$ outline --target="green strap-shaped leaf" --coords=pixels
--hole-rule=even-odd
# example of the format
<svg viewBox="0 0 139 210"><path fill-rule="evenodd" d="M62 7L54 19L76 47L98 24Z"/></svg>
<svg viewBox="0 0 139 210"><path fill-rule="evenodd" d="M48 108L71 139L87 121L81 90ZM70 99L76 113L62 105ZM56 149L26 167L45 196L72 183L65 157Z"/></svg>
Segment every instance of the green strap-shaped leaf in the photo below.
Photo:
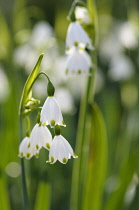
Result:
<svg viewBox="0 0 139 210"><path fill-rule="evenodd" d="M35 79L38 74L40 65L43 57L43 55L42 53L39 57L37 62L34 68L28 78L25 84L22 94L19 108L19 112L20 114L23 110L24 106L27 102L28 101L31 99L32 95L32 85Z"/></svg>
<svg viewBox="0 0 139 210"><path fill-rule="evenodd" d="M50 185L46 183L40 183L38 187L37 195L36 197L36 201L35 205L34 210L50 210L50 204L51 194Z"/></svg>
<svg viewBox="0 0 139 210"><path fill-rule="evenodd" d="M1 58L3 59L7 58L7 55L8 57L11 51L11 38L9 28L7 24L6 19L5 19L3 14L2 14L0 10L0 35L1 33L0 38L0 60Z"/></svg>
<svg viewBox="0 0 139 210"><path fill-rule="evenodd" d="M133 176L134 172L135 174L136 162L136 156L132 155L130 155L129 158L127 158L126 162L123 164L120 173L119 178L117 183L116 190L113 192L108 200L104 209L107 210L118 210L123 209L124 199L124 197L128 187L132 180Z"/></svg>
<svg viewBox="0 0 139 210"><path fill-rule="evenodd" d="M83 210L100 210L101 208L102 200L102 196L104 188L104 184L106 172L107 164L107 140L105 124L101 113L97 105L93 105L92 108L92 120L91 131L90 148L90 152L88 166L88 170L87 174L85 191L83 203Z"/></svg>
<svg viewBox="0 0 139 210"><path fill-rule="evenodd" d="M5 182L4 178L1 177L0 180L0 209L3 210L10 210L10 205L8 197L8 191L7 191Z"/></svg>
<svg viewBox="0 0 139 210"><path fill-rule="evenodd" d="M91 24L93 31L93 33L91 37L92 37L95 47L97 47L98 39L98 18L96 5L95 0L87 0L87 6L91 19L92 24Z"/></svg>

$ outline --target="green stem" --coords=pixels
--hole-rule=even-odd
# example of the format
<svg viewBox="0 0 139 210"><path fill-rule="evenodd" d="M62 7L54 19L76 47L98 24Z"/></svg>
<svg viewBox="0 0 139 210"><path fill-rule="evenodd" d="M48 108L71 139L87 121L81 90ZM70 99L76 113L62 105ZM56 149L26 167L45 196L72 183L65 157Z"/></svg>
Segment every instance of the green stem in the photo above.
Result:
<svg viewBox="0 0 139 210"><path fill-rule="evenodd" d="M48 80L49 83L50 81L50 80L48 76L45 72L42 72L38 73L38 74L32 83L30 87L29 92L31 90L34 84L39 77L41 75L45 75L45 76Z"/></svg>
<svg viewBox="0 0 139 210"><path fill-rule="evenodd" d="M88 92L89 82L89 78L87 84L86 92L83 96L81 101L80 108L79 120L77 133L76 148L75 150L79 158L75 161L74 162L73 168L72 181L71 197L71 201L70 206L71 210L78 210L79 194L79 186L80 178L81 162L82 151L83 137L84 132L85 128L86 111L87 107Z"/></svg>
<svg viewBox="0 0 139 210"><path fill-rule="evenodd" d="M24 160L22 159L20 159L21 169L21 177L22 193L22 198L23 206L23 210L27 210L29 209L28 206L28 198L27 191L26 180L25 173ZM20 113L19 118L19 145L20 143L23 138L23 126L22 122L23 118L22 120L22 116Z"/></svg>
<svg viewBox="0 0 139 210"><path fill-rule="evenodd" d="M72 178L71 199L70 206L70 210L81 210L82 208L82 203L86 176L88 167L88 159L89 149L90 133L91 129L90 122L91 124L90 117L90 111L89 106L94 100L94 89L95 77L97 66L97 60L96 51L92 56L92 61L94 65L93 74L91 77L89 77L87 81L85 93L83 94L80 106L79 123L77 132L76 151L76 152L78 156L78 160L74 161ZM94 41L96 47L97 45L97 15L96 11L95 2L91 0L87 0L87 3L88 9L90 13L92 21L94 24Z"/></svg>
<svg viewBox="0 0 139 210"><path fill-rule="evenodd" d="M84 121L85 119L84 127L82 135L82 142L81 153L80 170L79 175L80 173L79 180L79 196L80 200L78 202L79 209L83 208L82 207L82 202L79 202L83 200L84 196L84 192L86 180L86 178L88 167L89 148L90 143L91 127L91 121L92 117L91 115L90 104L92 104L94 100L94 93L95 79L96 65L95 65L92 78L91 77L89 81L88 79L87 88L88 94L85 102L83 103L86 103L86 115ZM94 55L94 63L96 59L96 58Z"/></svg>
<svg viewBox="0 0 139 210"><path fill-rule="evenodd" d="M89 109L88 110L89 101L92 101L93 99L94 88L95 74L95 69L93 75L94 76L89 77L87 81L85 93L83 95L81 100L80 109L79 120L77 133L76 148L76 152L79 158L77 159L79 160L74 161L72 179L71 199L71 201L70 206L71 210L76 210L81 209L81 195L82 197L84 186L83 188L84 182L84 178L86 171L85 169L87 165L86 166L86 161L88 157L87 151L88 147L88 139L86 135L89 137L88 129L88 125Z"/></svg>

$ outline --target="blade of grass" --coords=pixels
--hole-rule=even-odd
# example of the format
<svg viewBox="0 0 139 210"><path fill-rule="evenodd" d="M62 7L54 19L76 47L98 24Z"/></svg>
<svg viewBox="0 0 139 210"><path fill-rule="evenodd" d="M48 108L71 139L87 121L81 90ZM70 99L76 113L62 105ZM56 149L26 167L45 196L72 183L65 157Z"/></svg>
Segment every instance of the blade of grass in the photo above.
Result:
<svg viewBox="0 0 139 210"><path fill-rule="evenodd" d="M124 199L125 194L128 187L131 182L133 176L135 171L136 165L136 157L134 155L130 155L126 161L122 166L120 173L119 178L117 185L118 186L116 190L112 193L106 204L105 209L106 210L112 210L123 209Z"/></svg>
<svg viewBox="0 0 139 210"><path fill-rule="evenodd" d="M2 14L0 10L0 35L1 33L0 40L0 58L7 58L9 55L11 48L11 39L8 25L7 24L3 14Z"/></svg>
<svg viewBox="0 0 139 210"><path fill-rule="evenodd" d="M39 183L38 189L37 193L35 206L34 210L50 210L50 204L51 194L50 185L46 183Z"/></svg>
<svg viewBox="0 0 139 210"><path fill-rule="evenodd" d="M1 177L0 180L0 209L3 210L10 210L10 205L8 197L8 193L5 182L4 178Z"/></svg>
<svg viewBox="0 0 139 210"><path fill-rule="evenodd" d="M92 108L92 122L91 131L90 148L90 152L88 166L88 171L86 179L86 183L82 210L91 210L89 209L99 210L101 209L102 201L102 197L104 188L104 184L106 172L107 164L107 138L105 124L101 113L97 105L93 105Z"/></svg>

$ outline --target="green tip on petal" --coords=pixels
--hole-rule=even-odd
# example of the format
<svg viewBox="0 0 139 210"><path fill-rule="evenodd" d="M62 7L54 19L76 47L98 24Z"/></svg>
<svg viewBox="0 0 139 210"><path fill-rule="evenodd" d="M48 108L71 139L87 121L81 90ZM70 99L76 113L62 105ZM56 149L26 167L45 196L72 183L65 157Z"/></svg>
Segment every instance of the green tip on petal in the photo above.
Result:
<svg viewBox="0 0 139 210"><path fill-rule="evenodd" d="M74 46L78 47L79 43L76 41L75 43L74 41Z"/></svg>
<svg viewBox="0 0 139 210"><path fill-rule="evenodd" d="M51 162L54 163L54 157L51 157Z"/></svg>
<svg viewBox="0 0 139 210"><path fill-rule="evenodd" d="M39 126L46 126L48 124L46 122L42 123L42 121L40 121Z"/></svg>
<svg viewBox="0 0 139 210"><path fill-rule="evenodd" d="M46 143L46 146L49 150L50 148L50 144L48 143Z"/></svg>
<svg viewBox="0 0 139 210"><path fill-rule="evenodd" d="M51 126L55 126L55 120L51 120L51 123L50 121Z"/></svg>
<svg viewBox="0 0 139 210"><path fill-rule="evenodd" d="M46 162L46 163L50 163L51 162L49 158Z"/></svg>
<svg viewBox="0 0 139 210"><path fill-rule="evenodd" d="M37 151L39 148L39 146L37 144L36 147Z"/></svg>
<svg viewBox="0 0 139 210"><path fill-rule="evenodd" d="M64 121L64 119L62 122L63 126L67 126L66 125Z"/></svg>
<svg viewBox="0 0 139 210"><path fill-rule="evenodd" d="M23 158L24 155L23 152L19 153L18 157L19 156L21 158Z"/></svg>
<svg viewBox="0 0 139 210"><path fill-rule="evenodd" d="M28 149L30 146L30 142L28 145Z"/></svg>
<svg viewBox="0 0 139 210"><path fill-rule="evenodd" d="M30 153L27 153L26 156L26 158L29 158L30 157Z"/></svg>
<svg viewBox="0 0 139 210"><path fill-rule="evenodd" d="M81 74L82 71L80 70L78 70L78 74Z"/></svg>
<svg viewBox="0 0 139 210"><path fill-rule="evenodd" d="M69 71L67 68L65 72L67 75Z"/></svg>
<svg viewBox="0 0 139 210"><path fill-rule="evenodd" d="M74 158L78 158L78 157L74 152L73 155Z"/></svg>
<svg viewBox="0 0 139 210"><path fill-rule="evenodd" d="M67 159L65 158L63 158L62 161L65 165L67 163Z"/></svg>
<svg viewBox="0 0 139 210"><path fill-rule="evenodd" d="M39 153L36 153L35 156L37 159L39 157Z"/></svg>

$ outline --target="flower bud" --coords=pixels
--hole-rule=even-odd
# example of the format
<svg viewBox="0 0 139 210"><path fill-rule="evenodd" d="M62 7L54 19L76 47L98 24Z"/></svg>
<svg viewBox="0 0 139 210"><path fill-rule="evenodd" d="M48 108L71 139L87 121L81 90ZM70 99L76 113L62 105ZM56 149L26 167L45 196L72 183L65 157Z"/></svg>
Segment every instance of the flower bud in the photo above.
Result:
<svg viewBox="0 0 139 210"><path fill-rule="evenodd" d="M48 96L51 96L49 97L54 96L55 89L52 83L50 81L48 83L47 90Z"/></svg>

